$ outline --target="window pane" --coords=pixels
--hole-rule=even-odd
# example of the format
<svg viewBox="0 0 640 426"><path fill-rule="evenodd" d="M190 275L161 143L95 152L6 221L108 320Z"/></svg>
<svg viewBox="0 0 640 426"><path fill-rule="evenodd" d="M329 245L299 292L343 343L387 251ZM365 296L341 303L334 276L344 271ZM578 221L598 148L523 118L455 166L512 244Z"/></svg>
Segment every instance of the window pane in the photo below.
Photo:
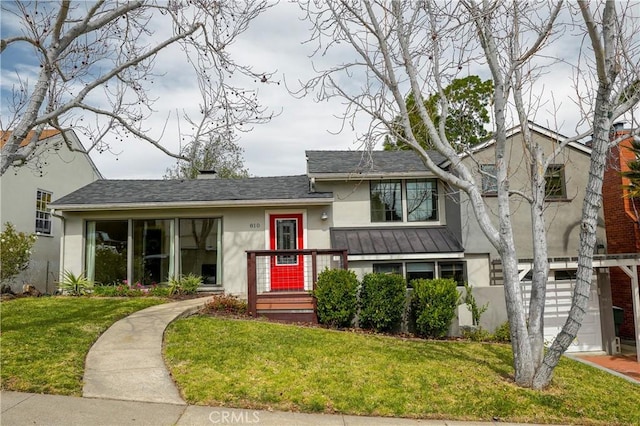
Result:
<svg viewBox="0 0 640 426"><path fill-rule="evenodd" d="M43 234L50 235L51 233L51 217L50 210L47 205L51 202L51 198L52 194L49 192L41 190L37 190L36 199L36 209L35 232Z"/></svg>
<svg viewBox="0 0 640 426"><path fill-rule="evenodd" d="M401 184L400 180L391 180L387 181L372 181L370 185L371 222L398 222L403 220L402 207Z"/></svg>
<svg viewBox="0 0 640 426"><path fill-rule="evenodd" d="M124 220L122 221L96 221L87 223L86 242L86 263L85 268L87 277L96 283L106 285L121 284L127 277L127 252L128 222Z"/></svg>
<svg viewBox="0 0 640 426"><path fill-rule="evenodd" d="M440 278L450 278L457 282L457 286L463 286L465 281L464 262L443 262L439 264L440 274Z"/></svg>
<svg viewBox="0 0 640 426"><path fill-rule="evenodd" d="M220 232L221 220L214 218L202 218L200 219L180 219L179 224L181 267L181 274L188 274L190 273L202 276L204 284L219 285L221 282L218 276L220 269L218 260L221 255L219 249L221 246L221 237Z"/></svg>
<svg viewBox="0 0 640 426"><path fill-rule="evenodd" d="M379 273L398 274L402 275L402 263L379 263L377 264L373 264L373 273Z"/></svg>
<svg viewBox="0 0 640 426"><path fill-rule="evenodd" d="M409 287L413 287L411 283L413 280L420 279L433 279L435 276L435 263L406 263L407 274L406 279Z"/></svg>
<svg viewBox="0 0 640 426"><path fill-rule="evenodd" d="M564 165L550 165L545 175L545 194L546 198L551 199L566 199L565 185L564 170Z"/></svg>
<svg viewBox="0 0 640 426"><path fill-rule="evenodd" d="M437 187L436 180L431 179L429 180L410 180L406 181L408 221L428 221L437 220Z"/></svg>
<svg viewBox="0 0 640 426"><path fill-rule="evenodd" d="M174 271L173 258L173 220L133 220L133 280L144 285L149 285L168 281Z"/></svg>
<svg viewBox="0 0 640 426"><path fill-rule="evenodd" d="M482 164L480 167L481 171L482 183L482 189L483 193L487 194L493 194L497 192L497 187L496 168L495 164Z"/></svg>

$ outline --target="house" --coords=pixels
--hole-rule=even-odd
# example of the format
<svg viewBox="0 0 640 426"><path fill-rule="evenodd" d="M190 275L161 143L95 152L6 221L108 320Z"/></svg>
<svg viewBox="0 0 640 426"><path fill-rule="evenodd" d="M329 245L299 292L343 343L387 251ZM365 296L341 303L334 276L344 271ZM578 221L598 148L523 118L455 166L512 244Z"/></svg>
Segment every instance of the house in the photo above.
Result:
<svg viewBox="0 0 640 426"><path fill-rule="evenodd" d="M403 275L409 283L416 278L452 278L461 285L469 281L480 304L490 302L482 324L491 330L507 320L503 288L496 276L496 252L479 230L465 197L442 183L412 151L306 151L307 171L306 175L239 179L155 180L98 180L56 201L53 206L65 222L64 251L61 258L62 268L78 273L85 272L89 278L99 283L138 282L144 285L166 281L170 277L191 272L205 277L204 289L217 289L249 299L251 312L287 315L313 313L313 304L308 296L318 272L327 267L347 267L361 276L369 272L395 272ZM547 211L551 258L576 256L582 189L588 172L589 148L573 143L553 165ZM576 267L565 263L565 269L555 267L549 322L555 328L561 322ZM510 171L513 188L525 189L527 170L518 128L509 134ZM477 171L478 182L485 187L488 205L492 204L491 182L484 182L480 167L489 172L494 148L490 140L478 148L472 157L463 158ZM514 207L518 248L523 258L532 256L527 238L528 206ZM603 348L599 324L587 326L574 350ZM535 137L551 149L561 137L532 124ZM471 324L471 314L463 306L459 307L459 325ZM594 305L590 320L599 322L599 306L594 285ZM435 152L428 152L434 162L446 166L445 158ZM599 229L599 237L604 242L604 231Z"/></svg>
<svg viewBox="0 0 640 426"><path fill-rule="evenodd" d="M582 220L582 207L590 164L591 148L579 142L570 142L552 161L546 175L546 200L544 211L550 268L545 314L545 339L549 341L558 333L565 321L571 302L572 284L577 268L576 257L578 253L580 224ZM482 232L466 195L460 194L461 241L467 258L477 260L484 259L491 269L490 274L483 274L489 280L474 290L479 304L488 303L491 308L484 315L481 322L487 328L506 319L503 290L501 283L501 267L497 252ZM496 180L490 175L495 174L495 140L489 140L474 148L472 155L463 156L463 161L475 174L484 194L485 204L497 223L498 204L496 194ZM512 195L510 199L511 215L516 251L521 264L521 278L526 291L529 287L528 273L532 267L527 260L533 257L531 214L528 202L518 195ZM504 157L508 160L508 176L511 190L531 194L529 155L525 148L521 126L516 126L508 131ZM602 336L598 287L594 281L589 308L576 342L570 350L600 350L602 346ZM529 129L533 140L542 147L546 158L552 155L555 149L566 137L529 121ZM601 212L597 234L598 245L603 249L606 241L604 222Z"/></svg>
<svg viewBox="0 0 640 426"><path fill-rule="evenodd" d="M603 202L607 241L607 253L612 254L640 253L640 232L639 223L640 199L627 197L628 190L624 187L629 185L629 179L619 173L629 170L629 162L637 160L635 152L631 148L632 138L626 138L619 144L611 148L609 152L608 165L604 175L603 192ZM637 292L634 299L631 277L620 268L612 268L610 273L612 300L613 305L622 310L617 310L616 314L621 316L618 320L618 336L625 340L637 340L640 346L638 318L640 318L640 300ZM623 137L630 132L618 125L611 137Z"/></svg>
<svg viewBox="0 0 640 426"><path fill-rule="evenodd" d="M54 129L45 129L41 135L32 161L22 166L8 169L0 178L0 223L12 222L17 231L37 234L38 238L33 248L29 268L13 279L13 291L21 290L23 284L31 284L43 293L52 293L57 287L56 283L59 273L60 245L61 237L64 232L60 221L53 217L49 207L51 201L70 193L102 177L100 173L80 142L73 130L65 130L66 142L61 131ZM10 132L1 132L0 137L0 150L8 139ZM24 148L31 134L21 144ZM74 148L69 149L67 141Z"/></svg>

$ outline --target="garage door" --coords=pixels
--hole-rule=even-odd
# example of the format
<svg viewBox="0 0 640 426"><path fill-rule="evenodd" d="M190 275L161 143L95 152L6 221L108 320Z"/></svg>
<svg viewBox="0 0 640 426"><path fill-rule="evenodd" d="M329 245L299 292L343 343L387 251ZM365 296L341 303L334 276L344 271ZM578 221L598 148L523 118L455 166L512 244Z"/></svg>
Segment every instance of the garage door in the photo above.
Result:
<svg viewBox="0 0 640 426"><path fill-rule="evenodd" d="M544 337L546 345L550 345L555 337L560 331L567 319L572 300L574 281L549 281L547 285L544 324ZM591 286L590 297L586 315L576 338L566 351L570 352L601 351L603 347L600 322L600 315L596 281L594 280ZM531 287L531 282L523 282L523 295L525 299L525 306L528 306Z"/></svg>

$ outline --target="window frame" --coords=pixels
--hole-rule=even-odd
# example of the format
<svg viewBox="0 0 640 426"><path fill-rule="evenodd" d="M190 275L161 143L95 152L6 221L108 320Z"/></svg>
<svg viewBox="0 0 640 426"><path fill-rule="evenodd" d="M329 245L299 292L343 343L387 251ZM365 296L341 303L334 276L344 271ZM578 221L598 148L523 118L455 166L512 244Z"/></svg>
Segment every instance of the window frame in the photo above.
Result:
<svg viewBox="0 0 640 426"><path fill-rule="evenodd" d="M423 260L404 260L382 261L376 261L372 262L372 272L377 273L393 273L395 272L376 271L378 268L386 266L393 267L400 266L400 273L406 281L408 289L412 287L408 278L408 265L413 264L429 264L433 266L433 271L434 279L447 278L442 276L442 265L451 264L461 264L462 281L455 280L458 287L464 287L464 282L468 282L466 261L459 259L427 259Z"/></svg>
<svg viewBox="0 0 640 426"><path fill-rule="evenodd" d="M559 201L567 199L566 187L565 164L550 164L545 172L544 178L545 180L545 201ZM550 182L559 178L559 187L558 189L550 187ZM557 195L556 192L560 192Z"/></svg>
<svg viewBox="0 0 640 426"><path fill-rule="evenodd" d="M482 194L488 196L496 196L498 184L497 179L497 168L495 163L485 163L480 165L481 182ZM488 168L493 170L487 170Z"/></svg>
<svg viewBox="0 0 640 426"><path fill-rule="evenodd" d="M441 210L439 192L439 183L437 178L412 178L408 179L383 179L369 180L369 199L370 223L403 224L436 223L440 222ZM409 183L424 183L426 188L430 183L432 187L430 191L432 218L425 220L414 220L409 217L410 213L418 210L419 205L409 213ZM400 210L387 210L385 205L385 210L374 209L374 186L381 184L399 184ZM392 213L399 218L395 218L389 219ZM426 197L420 204L427 201Z"/></svg>
<svg viewBox="0 0 640 426"><path fill-rule="evenodd" d="M47 190L37 189L36 194L35 221L35 230L36 234L50 236L52 235L52 225L51 210L48 206L51 202L53 193Z"/></svg>

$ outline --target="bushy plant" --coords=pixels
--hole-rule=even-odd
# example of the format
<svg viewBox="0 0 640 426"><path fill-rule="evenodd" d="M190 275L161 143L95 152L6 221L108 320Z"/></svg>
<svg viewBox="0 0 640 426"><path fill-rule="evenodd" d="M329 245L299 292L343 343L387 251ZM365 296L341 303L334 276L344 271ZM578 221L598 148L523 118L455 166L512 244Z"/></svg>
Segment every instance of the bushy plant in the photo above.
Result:
<svg viewBox="0 0 640 426"><path fill-rule="evenodd" d="M499 342L510 342L510 326L508 321L506 321L500 325L494 332L494 336L493 340Z"/></svg>
<svg viewBox="0 0 640 426"><path fill-rule="evenodd" d="M117 285L127 276L127 255L126 250L120 253L110 246L100 246L95 248L95 281L104 285L110 284Z"/></svg>
<svg viewBox="0 0 640 426"><path fill-rule="evenodd" d="M429 337L440 338L446 336L451 322L455 316L456 309L458 305L459 295L455 281L451 279L419 279L413 281L414 290L412 295L411 304L411 317L418 335Z"/></svg>
<svg viewBox="0 0 640 426"><path fill-rule="evenodd" d="M70 271L65 271L63 276L63 280L59 283L59 287L65 294L74 296L78 296L86 294L90 291L93 286L91 282L82 274L76 275Z"/></svg>
<svg viewBox="0 0 640 426"><path fill-rule="evenodd" d="M37 238L35 234L27 234L23 232L17 232L13 224L7 222L4 229L0 235L0 282L4 282L8 281L15 276L28 267L31 254L31 250Z"/></svg>
<svg viewBox="0 0 640 426"><path fill-rule="evenodd" d="M218 294L213 296L211 300L206 304L205 309L210 312L213 312L236 315L245 315L248 309L247 302L239 299L236 296L224 294Z"/></svg>
<svg viewBox="0 0 640 426"><path fill-rule="evenodd" d="M483 305L479 307L472 292L473 288L466 281L464 284L465 291L465 295L463 301L467 306L472 315L472 324L475 326L479 326L480 319L482 314L487 310L488 306L488 302Z"/></svg>
<svg viewBox="0 0 640 426"><path fill-rule="evenodd" d="M190 274L176 278L177 277L172 277L169 281L169 291L171 295L178 294L195 294L197 290L202 284L202 277L191 273Z"/></svg>
<svg viewBox="0 0 640 426"><path fill-rule="evenodd" d="M461 328L461 333L462 337L471 341L478 342L488 342L494 340L494 335L485 329L479 326L465 326Z"/></svg>
<svg viewBox="0 0 640 426"><path fill-rule="evenodd" d="M399 326L405 306L406 290L406 281L401 275L395 274L370 273L364 276L362 282L359 295L359 323L362 328L378 331L390 331Z"/></svg>
<svg viewBox="0 0 640 426"><path fill-rule="evenodd" d="M319 322L333 327L347 327L351 325L357 309L357 297L358 281L354 271L336 269L326 269L319 274L314 293L317 303L317 313Z"/></svg>

